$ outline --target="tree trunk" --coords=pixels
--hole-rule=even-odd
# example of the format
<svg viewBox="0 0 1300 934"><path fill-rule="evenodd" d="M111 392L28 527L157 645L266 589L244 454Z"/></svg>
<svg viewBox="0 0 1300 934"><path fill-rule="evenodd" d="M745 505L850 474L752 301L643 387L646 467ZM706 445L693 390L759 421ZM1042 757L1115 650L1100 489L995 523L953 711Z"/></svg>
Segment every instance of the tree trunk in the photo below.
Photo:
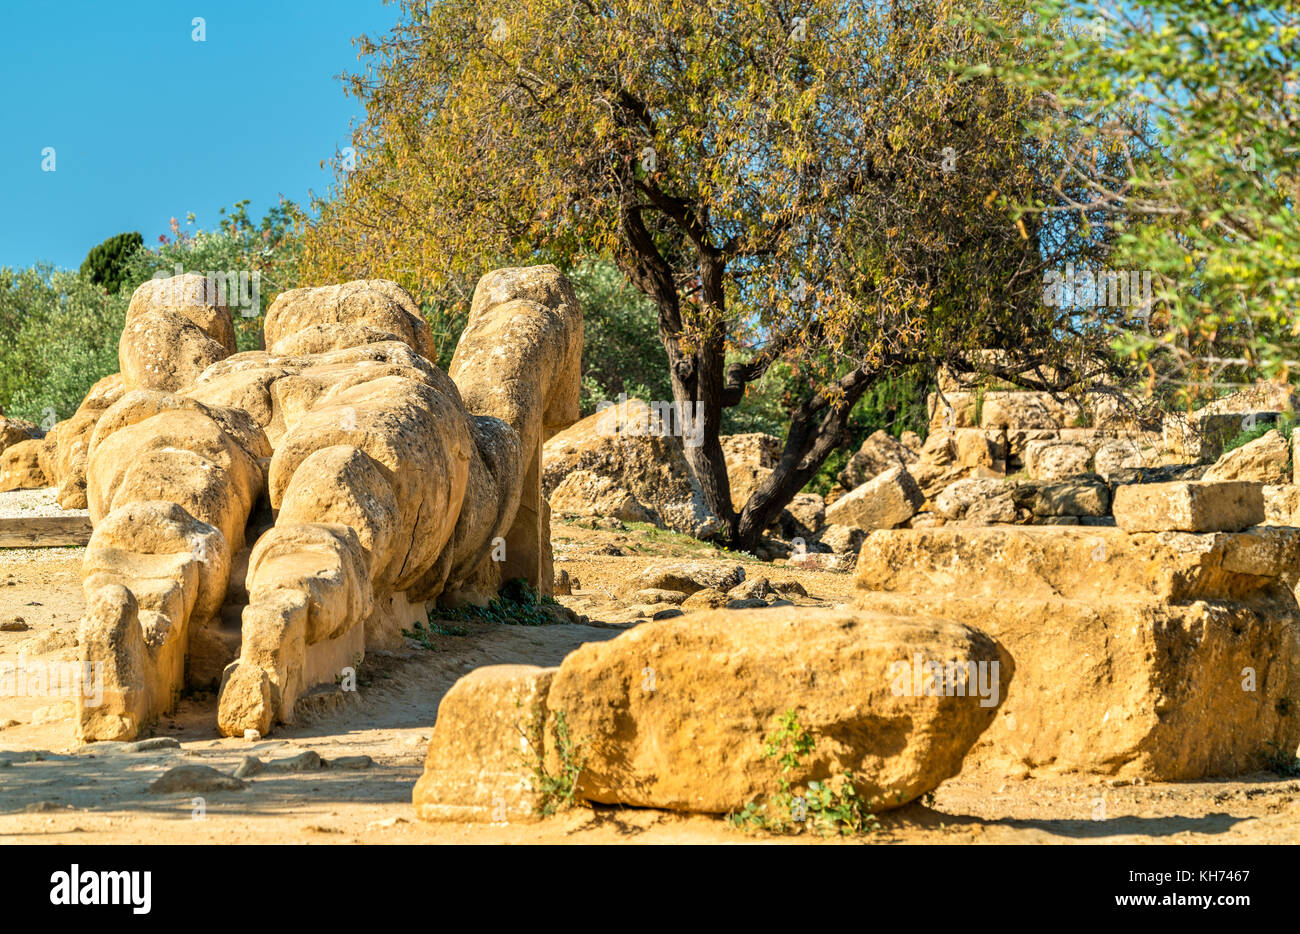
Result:
<svg viewBox="0 0 1300 934"><path fill-rule="evenodd" d="M851 411L878 372L860 368L839 382L843 393L833 405L815 397L803 401L793 409L782 454L771 474L754 490L738 518L736 533L732 537L732 546L741 550L753 551L764 533L777 519L784 508L818 471L826 458L842 441Z"/></svg>
<svg viewBox="0 0 1300 934"><path fill-rule="evenodd" d="M729 480L723 450L720 442L722 405L724 392L726 333L723 282L725 263L715 255L705 254L700 259L702 310L707 330L702 344L690 357L690 366L672 372L672 385L676 402L685 410L688 404L696 407L694 414L699 417L702 411L703 432L698 445L683 437L685 458L700 486L705 504L725 524L728 539L734 539L739 527L739 517L732 506ZM675 338L669 354L671 361L674 353L683 356Z"/></svg>

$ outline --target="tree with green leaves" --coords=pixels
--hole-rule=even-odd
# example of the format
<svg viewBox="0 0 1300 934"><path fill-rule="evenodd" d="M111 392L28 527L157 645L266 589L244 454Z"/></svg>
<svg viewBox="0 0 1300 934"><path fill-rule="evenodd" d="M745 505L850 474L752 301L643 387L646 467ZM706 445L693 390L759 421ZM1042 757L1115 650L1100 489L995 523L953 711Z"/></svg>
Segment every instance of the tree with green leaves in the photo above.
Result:
<svg viewBox="0 0 1300 934"><path fill-rule="evenodd" d="M303 262L316 278L387 275L425 294L503 261L571 263L588 256L608 256L654 307L674 402L703 414L704 443L685 452L707 501L736 547L750 548L844 438L852 409L873 384L904 366L968 363L969 350L999 345L1052 366L1053 380L1096 329L1041 305L1042 269L1093 249L1092 242L1010 219L1007 205L1045 191L1057 152L1023 136L1030 98L990 76L965 77L964 65L1027 55L1024 45L988 40L958 16L971 6L1010 24L1019 8L984 0L706 2L702 0L621 0L611 5L555 0L501 6L486 0L403 3L404 19L390 35L361 42L369 67L347 80L368 114L353 138L354 158L338 163L338 193L305 236ZM719 435L724 417L775 364L783 367L784 449L777 466L739 511L733 509Z"/></svg>
<svg viewBox="0 0 1300 934"><path fill-rule="evenodd" d="M116 294L125 282L127 262L143 245L142 235L138 232L129 232L115 235L92 248L80 268L80 272L90 283L101 286L110 294Z"/></svg>
<svg viewBox="0 0 1300 934"><path fill-rule="evenodd" d="M1288 378L1300 367L1300 217L1300 13L1294 3L1277 0L1134 0L1100 5L1069 0L1035 2L1037 17L1069 27L1047 36L1028 25L1009 34L1003 23L984 22L984 33L1026 43L1045 58L1045 68L1012 63L998 74L1039 100L1033 132L1044 140L1072 134L1053 193L1070 186L1070 198L1027 200L1021 204L1025 217L1072 217L1086 231L1110 231L1109 268L1141 270L1154 280L1150 303L1116 331L1118 347L1144 362L1152 388L1173 389L1188 405L1230 384L1259 377Z"/></svg>

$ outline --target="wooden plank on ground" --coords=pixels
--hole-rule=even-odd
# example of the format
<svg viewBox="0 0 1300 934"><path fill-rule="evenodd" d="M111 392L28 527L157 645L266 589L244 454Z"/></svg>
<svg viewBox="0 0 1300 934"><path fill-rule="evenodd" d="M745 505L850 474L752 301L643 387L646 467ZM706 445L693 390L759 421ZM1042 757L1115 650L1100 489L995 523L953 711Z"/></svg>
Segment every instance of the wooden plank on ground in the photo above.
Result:
<svg viewBox="0 0 1300 934"><path fill-rule="evenodd" d="M87 516L68 516L20 517L0 517L0 548L64 547L69 546L83 546L88 543L93 526Z"/></svg>

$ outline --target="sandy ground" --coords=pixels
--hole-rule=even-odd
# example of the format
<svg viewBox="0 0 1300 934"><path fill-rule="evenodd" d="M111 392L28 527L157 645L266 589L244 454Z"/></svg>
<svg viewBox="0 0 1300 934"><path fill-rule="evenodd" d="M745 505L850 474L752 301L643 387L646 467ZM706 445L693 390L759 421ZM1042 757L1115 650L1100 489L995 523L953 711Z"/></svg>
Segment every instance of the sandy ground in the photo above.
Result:
<svg viewBox="0 0 1300 934"><path fill-rule="evenodd" d="M675 555L743 562L750 577L800 581L810 596L797 602L832 606L852 599L851 574L775 567L738 555L723 555L680 538L638 530L555 523L556 566L581 582L574 595L560 600L593 623L536 627L468 625L466 635L436 637L433 650L411 644L402 652L371 655L359 671L359 692L257 742L218 737L213 695L190 696L153 733L178 740L179 747L125 754L77 748L66 700L0 696L0 842L166 843L753 843L829 842L809 834L779 838L741 833L719 818L615 808L579 808L542 822L489 825L434 825L415 820L410 801L440 697L458 677L477 666L505 663L554 665L581 643L617 637L627 611L613 599L626 579L654 560ZM968 771L942 785L930 799L881 816L881 830L851 842L882 843L1295 843L1300 837L1300 780L1264 773L1226 781L1118 786L1097 778L1044 777L1013 779ZM0 631L0 662L45 662L76 659L75 631L82 608L79 573L81 549L0 550L0 627L21 616L25 631ZM238 791L161 795L148 792L150 781L177 764L203 764L230 774L248 754L273 763L311 749L327 760L369 755L369 768L257 773Z"/></svg>

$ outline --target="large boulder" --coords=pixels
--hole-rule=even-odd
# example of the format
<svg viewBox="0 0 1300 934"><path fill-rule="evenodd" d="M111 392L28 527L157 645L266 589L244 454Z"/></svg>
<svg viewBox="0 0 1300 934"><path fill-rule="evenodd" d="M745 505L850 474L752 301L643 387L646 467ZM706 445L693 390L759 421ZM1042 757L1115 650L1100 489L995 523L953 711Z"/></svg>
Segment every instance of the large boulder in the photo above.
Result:
<svg viewBox="0 0 1300 934"><path fill-rule="evenodd" d="M918 512L926 498L905 467L893 467L838 499L826 509L826 522L830 525L840 525L864 530L895 527L905 522Z"/></svg>
<svg viewBox="0 0 1300 934"><path fill-rule="evenodd" d="M1263 484L1246 481L1212 481L1207 480L1121 485L1116 489L1112 508L1117 525L1128 532L1159 531L1212 532L1223 531L1239 531L1262 523L1265 517Z"/></svg>
<svg viewBox="0 0 1300 934"><path fill-rule="evenodd" d="M1177 780L1254 771L1269 748L1295 750L1300 735L1300 612L1294 592L1300 549L1300 529L1262 528L1239 534L1126 533L1118 529L1025 527L962 529L943 528L872 533L858 559L859 607L873 611L927 614L963 622L995 636L1016 660L1015 690L971 757L977 767L1087 773Z"/></svg>
<svg viewBox="0 0 1300 934"><path fill-rule="evenodd" d="M787 777L795 785L853 774L860 793L878 809L894 808L915 799L958 771L964 755L993 718L1011 683L1013 663L997 643L977 630L936 618L893 616L836 609L784 607L753 611L714 611L644 624L606 643L588 643L569 655L553 678L546 702L553 715L563 711L572 737L584 744L586 762L577 782L577 796L593 802L724 814L777 791L780 763L765 754L764 741L783 713L792 709L816 739L816 748ZM970 681L954 690L913 676L928 666L974 674Z"/></svg>
<svg viewBox="0 0 1300 934"><path fill-rule="evenodd" d="M613 480L589 470L579 469L566 474L550 494L548 499L552 513L559 515L614 518L626 522L649 522L653 517L631 492L620 486Z"/></svg>
<svg viewBox="0 0 1300 934"><path fill-rule="evenodd" d="M414 788L413 801L418 818L430 821L496 822L537 820L544 798L535 784L535 770L545 750L532 748L530 741L538 737L533 717L545 715L546 696L557 669L520 665L498 665L479 668L460 678L441 700L427 751L424 771Z"/></svg>
<svg viewBox="0 0 1300 934"><path fill-rule="evenodd" d="M42 468L40 455L44 440L34 439L16 443L6 448L0 456L0 492L24 489L36 489L51 485L51 479L47 478Z"/></svg>
<svg viewBox="0 0 1300 934"><path fill-rule="evenodd" d="M1290 456L1290 445L1280 431L1272 429L1261 436L1222 455L1204 475L1204 480L1242 480L1270 484L1279 484L1287 482Z"/></svg>
<svg viewBox="0 0 1300 934"><path fill-rule="evenodd" d="M550 438L543 448L542 493L548 497L574 470L584 470L608 480L613 486L628 492L646 509L654 523L685 534L703 537L722 528L705 503L701 490L685 458L683 440L669 423L673 416L640 400L630 399L590 415Z"/></svg>
<svg viewBox="0 0 1300 934"><path fill-rule="evenodd" d="M0 454L13 445L41 437L43 433L39 427L32 422L7 416L0 414Z"/></svg>

